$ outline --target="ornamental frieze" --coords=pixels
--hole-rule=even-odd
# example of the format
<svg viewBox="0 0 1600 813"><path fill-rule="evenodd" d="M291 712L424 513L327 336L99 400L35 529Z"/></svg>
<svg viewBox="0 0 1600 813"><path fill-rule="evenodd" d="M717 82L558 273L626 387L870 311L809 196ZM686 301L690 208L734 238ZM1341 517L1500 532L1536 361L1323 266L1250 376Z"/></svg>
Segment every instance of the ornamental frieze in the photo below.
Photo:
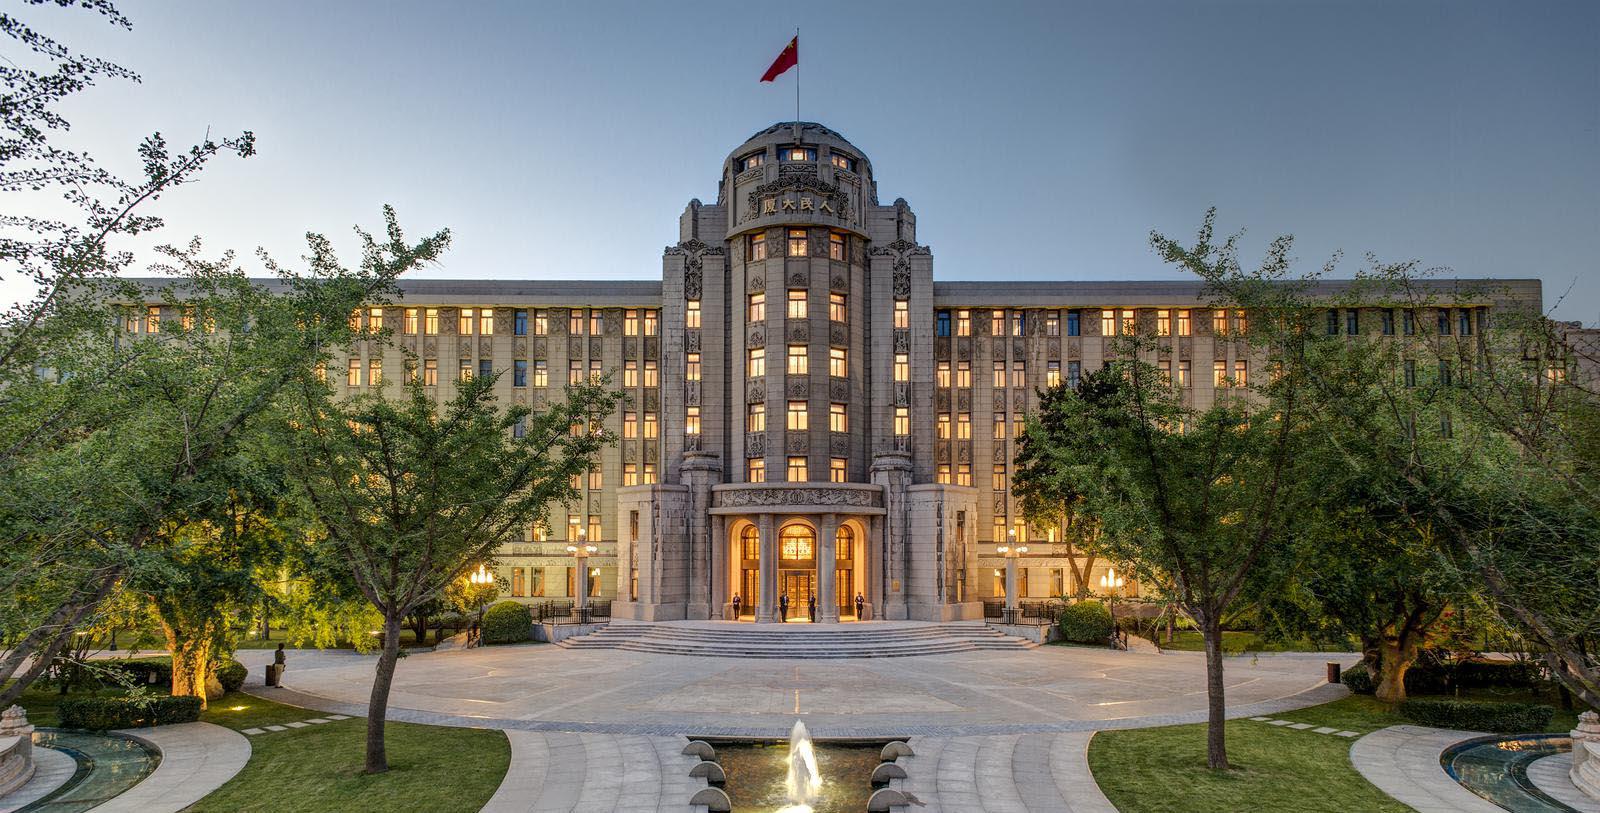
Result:
<svg viewBox="0 0 1600 813"><path fill-rule="evenodd" d="M746 445L745 456L748 458L759 458L765 456L766 436L764 432L750 432L746 434Z"/></svg>
<svg viewBox="0 0 1600 813"><path fill-rule="evenodd" d="M699 352L701 349L701 331L697 329L690 329L685 332L685 348L686 352Z"/></svg>
<svg viewBox="0 0 1600 813"><path fill-rule="evenodd" d="M994 390L993 401L994 410L1003 411L1006 407L1007 394L1005 390L998 390Z"/></svg>
<svg viewBox="0 0 1600 813"><path fill-rule="evenodd" d="M548 358L547 353L548 344L546 339L538 338L533 341L533 354L535 358L544 359Z"/></svg>
<svg viewBox="0 0 1600 813"><path fill-rule="evenodd" d="M830 283L831 290L835 292L848 292L849 282L846 276L842 274L836 274L832 276Z"/></svg>
<svg viewBox="0 0 1600 813"><path fill-rule="evenodd" d="M659 409L660 401L660 395L657 389L652 388L645 390L643 400L645 409L649 411L655 411Z"/></svg>
<svg viewBox="0 0 1600 813"><path fill-rule="evenodd" d="M701 401L701 390L699 381L685 381L685 403L688 405L700 405Z"/></svg>
<svg viewBox="0 0 1600 813"><path fill-rule="evenodd" d="M584 355L584 343L582 338L578 337L569 337L568 344L568 357L571 359L581 359Z"/></svg>
<svg viewBox="0 0 1600 813"><path fill-rule="evenodd" d="M842 457L849 454L849 443L850 439L848 434L840 433L833 433L830 437L830 455L837 457Z"/></svg>
<svg viewBox="0 0 1600 813"><path fill-rule="evenodd" d="M850 393L849 380L842 378L830 378L829 393L830 400L837 402L845 401L849 399Z"/></svg>
<svg viewBox="0 0 1600 813"><path fill-rule="evenodd" d="M780 176L784 177L795 176L808 176L815 177L817 173L815 165L808 163L784 163L780 165Z"/></svg>
<svg viewBox="0 0 1600 813"><path fill-rule="evenodd" d="M588 344L589 348L589 354L591 358L601 358L604 354L604 339L599 337L591 337Z"/></svg>
<svg viewBox="0 0 1600 813"><path fill-rule="evenodd" d="M895 329L893 335L893 351L896 353L909 353L909 331L906 329Z"/></svg>
<svg viewBox="0 0 1600 813"><path fill-rule="evenodd" d="M972 357L972 346L970 342L956 342L956 355L959 360L970 360Z"/></svg>
<svg viewBox="0 0 1600 813"><path fill-rule="evenodd" d="M793 376L788 379L786 389L787 397L791 399L803 399L807 397L809 393L809 376Z"/></svg>
<svg viewBox="0 0 1600 813"><path fill-rule="evenodd" d="M957 463L970 463L972 460L971 446L970 442L961 442L956 445L957 459Z"/></svg>
<svg viewBox="0 0 1600 813"><path fill-rule="evenodd" d="M756 274L750 276L747 280L747 293L760 293L764 291L765 287L764 279L762 275Z"/></svg>
<svg viewBox="0 0 1600 813"><path fill-rule="evenodd" d="M876 490L831 488L797 488L791 489L743 488L715 492L719 507L806 506L832 506L879 507L881 492Z"/></svg>
<svg viewBox="0 0 1600 813"><path fill-rule="evenodd" d="M786 325L787 342L792 343L804 343L809 341L809 323L802 321L789 321Z"/></svg>
<svg viewBox="0 0 1600 813"><path fill-rule="evenodd" d="M735 176L735 184L741 184L762 179L765 170L764 166L758 166L742 172Z"/></svg>
<svg viewBox="0 0 1600 813"><path fill-rule="evenodd" d="M998 516L1002 516L1007 514L1007 498L1005 493L1001 492L994 495L994 504L993 513Z"/></svg>
<svg viewBox="0 0 1600 813"><path fill-rule="evenodd" d="M808 275L803 271L797 271L790 274L788 278L788 285L792 288L801 288L807 286L808 282Z"/></svg>
<svg viewBox="0 0 1600 813"><path fill-rule="evenodd" d="M659 358L660 348L660 341L658 337L646 337L644 340L644 357L648 360L654 360Z"/></svg>
<svg viewBox="0 0 1600 813"><path fill-rule="evenodd" d="M848 220L851 214L847 195L836 186L819 180L811 169L812 174L782 174L779 179L759 185L748 193L746 208L742 220L751 220L758 217L803 212L831 215L842 221ZM809 169L809 165L785 165L782 171L787 173L791 166L801 166Z"/></svg>
<svg viewBox="0 0 1600 813"><path fill-rule="evenodd" d="M751 404L763 403L765 399L765 381L764 377L756 377L747 380L746 403Z"/></svg>
<svg viewBox="0 0 1600 813"><path fill-rule="evenodd" d="M847 344L849 339L847 326L845 324L836 322L830 322L829 329L829 343L835 346L842 346Z"/></svg>
<svg viewBox="0 0 1600 813"><path fill-rule="evenodd" d="M909 382L895 382L894 387L894 406L909 406L910 402L911 387Z"/></svg>
<svg viewBox="0 0 1600 813"><path fill-rule="evenodd" d="M758 324L750 328L747 338L747 348L760 348L765 346L765 332L764 327Z"/></svg>
<svg viewBox="0 0 1600 813"><path fill-rule="evenodd" d="M936 392L935 399L936 410L941 411L950 411L950 391L947 389L940 389Z"/></svg>
<svg viewBox="0 0 1600 813"><path fill-rule="evenodd" d="M486 337L480 337L479 342L479 354L482 356L492 356L493 350L493 339Z"/></svg>
<svg viewBox="0 0 1600 813"><path fill-rule="evenodd" d="M800 433L792 433L786 436L785 448L787 454L806 454L809 450L809 438L806 434Z"/></svg>
<svg viewBox="0 0 1600 813"><path fill-rule="evenodd" d="M963 388L957 392L957 411L962 412L970 412L972 409L972 390Z"/></svg>
<svg viewBox="0 0 1600 813"><path fill-rule="evenodd" d="M694 434L686 433L684 437L684 442L683 447L685 451L700 451L702 448L702 435L695 433Z"/></svg>
<svg viewBox="0 0 1600 813"><path fill-rule="evenodd" d="M527 342L525 338L518 338L513 341L513 355L518 358L525 357L527 353Z"/></svg>
<svg viewBox="0 0 1600 813"><path fill-rule="evenodd" d="M702 293L703 278L701 269L697 268L691 268L685 273L684 290L685 300L700 300Z"/></svg>
<svg viewBox="0 0 1600 813"><path fill-rule="evenodd" d="M893 272L892 282L893 294L896 298L904 299L909 297L911 290L911 276L909 268L902 268L896 267Z"/></svg>
<svg viewBox="0 0 1600 813"><path fill-rule="evenodd" d="M994 462L999 463L1007 462L1007 457L1005 445L1001 443L994 446L992 455Z"/></svg>

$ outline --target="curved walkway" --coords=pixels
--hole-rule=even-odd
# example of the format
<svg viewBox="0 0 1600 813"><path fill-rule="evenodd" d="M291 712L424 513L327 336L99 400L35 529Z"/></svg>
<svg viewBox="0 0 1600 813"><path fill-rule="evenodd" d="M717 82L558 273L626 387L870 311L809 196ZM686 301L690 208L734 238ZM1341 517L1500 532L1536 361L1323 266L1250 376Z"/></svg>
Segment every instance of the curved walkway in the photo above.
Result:
<svg viewBox="0 0 1600 813"><path fill-rule="evenodd" d="M908 772L902 788L921 804L915 810L931 813L1117 813L1093 780L1087 761L1087 750L1093 731L1052 734L1038 733L956 738L916 737L909 742L917 754L899 760Z"/></svg>
<svg viewBox="0 0 1600 813"><path fill-rule="evenodd" d="M1388 727L1364 736L1352 745L1350 756L1353 766L1371 783L1390 796L1422 813L1504 813L1503 809L1471 792L1451 778L1440 762L1441 753L1451 745L1471 738L1489 736L1484 733L1403 725Z"/></svg>
<svg viewBox="0 0 1600 813"><path fill-rule="evenodd" d="M140 740L159 750L162 758L156 770L132 788L108 802L93 809L93 813L176 813L198 801L234 777L250 759L251 747L246 737L231 729L208 723L196 722L150 728L126 729L117 732Z"/></svg>
<svg viewBox="0 0 1600 813"><path fill-rule="evenodd" d="M1571 753L1561 753L1539 758L1527 766L1527 778L1537 789L1580 813L1600 813L1600 801L1590 797L1576 787L1570 777Z"/></svg>
<svg viewBox="0 0 1600 813"><path fill-rule="evenodd" d="M484 813L540 813L560 811L615 811L619 813L680 813L688 808L688 800L705 782L690 779L688 772L699 759L681 754L685 740L680 737L511 731L506 732L511 744L511 760L505 780L483 809Z"/></svg>
<svg viewBox="0 0 1600 813"><path fill-rule="evenodd" d="M59 789L72 778L77 768L77 761L64 751L35 745L32 750L36 771L26 784L0 799L0 813L11 813L49 795Z"/></svg>

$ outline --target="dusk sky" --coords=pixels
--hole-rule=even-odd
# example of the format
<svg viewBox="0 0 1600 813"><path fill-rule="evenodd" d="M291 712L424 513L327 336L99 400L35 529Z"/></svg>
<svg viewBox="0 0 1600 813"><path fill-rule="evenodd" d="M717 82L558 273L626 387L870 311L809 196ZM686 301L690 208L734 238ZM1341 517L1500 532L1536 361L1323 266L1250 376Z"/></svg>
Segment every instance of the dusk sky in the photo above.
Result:
<svg viewBox="0 0 1600 813"><path fill-rule="evenodd" d="M786 3L121 2L131 33L82 11L28 7L24 19L80 50L111 58L141 74L143 83L99 86L71 108L72 141L131 170L138 139L158 128L177 146L249 128L260 138L257 158L219 161L198 182L159 201L167 243L202 235L212 249L265 247L285 260L300 256L304 231L325 231L347 246L350 225L379 226L379 206L392 202L412 232L448 225L456 236L439 278L659 278L662 247L677 240L677 216L692 197L713 203L722 159L753 132L794 115L793 73L765 86L756 80L800 25L801 116L835 128L872 158L882 203L903 196L919 215L919 238L933 248L935 279L1178 279L1147 247L1150 229L1188 236L1213 204L1225 230L1248 229L1251 259L1270 236L1292 232L1305 271L1343 248L1347 276L1369 251L1384 260L1416 259L1463 276L1540 277L1554 316L1596 324L1600 308L1600 2L1420 2Z"/></svg>

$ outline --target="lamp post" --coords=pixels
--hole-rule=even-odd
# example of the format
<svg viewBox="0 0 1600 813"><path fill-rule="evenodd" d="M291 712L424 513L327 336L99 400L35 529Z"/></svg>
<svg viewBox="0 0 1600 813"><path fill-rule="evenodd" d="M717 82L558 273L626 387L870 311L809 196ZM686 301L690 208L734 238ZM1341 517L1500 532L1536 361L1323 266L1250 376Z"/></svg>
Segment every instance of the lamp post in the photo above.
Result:
<svg viewBox="0 0 1600 813"><path fill-rule="evenodd" d="M494 575L488 571L484 565L480 564L478 568L468 576L469 583L480 590L475 590L478 606L477 633L476 640L481 644L485 602L481 588L493 583L495 579Z"/></svg>
<svg viewBox="0 0 1600 813"><path fill-rule="evenodd" d="M1122 588L1125 582L1124 577L1116 573L1115 567L1108 567L1107 572L1100 577L1100 585L1108 593L1108 608L1112 622L1111 642L1114 647L1119 645L1120 631L1117 625L1115 615L1115 601L1117 594Z"/></svg>
<svg viewBox="0 0 1600 813"><path fill-rule="evenodd" d="M1016 536L1015 528L1010 528L1007 534L1007 544L998 546L996 552L1005 558L1005 589L1006 595L1005 618L1007 624L1014 624L1017 606L1017 593L1016 574L1017 560L1018 556L1027 552L1027 545L1019 546L1015 544Z"/></svg>
<svg viewBox="0 0 1600 813"><path fill-rule="evenodd" d="M596 546L586 542L586 529L580 528L578 532L578 544L566 546L568 551L575 559L576 574L575 583L576 592L574 609L580 623L586 623L588 610L589 574L587 563L587 558L598 550Z"/></svg>

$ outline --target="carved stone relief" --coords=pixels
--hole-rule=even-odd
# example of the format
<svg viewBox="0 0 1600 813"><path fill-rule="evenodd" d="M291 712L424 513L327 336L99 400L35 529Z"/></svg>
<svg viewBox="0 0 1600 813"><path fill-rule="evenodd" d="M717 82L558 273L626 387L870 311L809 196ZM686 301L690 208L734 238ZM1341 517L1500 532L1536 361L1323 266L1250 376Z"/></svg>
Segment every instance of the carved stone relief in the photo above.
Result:
<svg viewBox="0 0 1600 813"><path fill-rule="evenodd" d="M686 352L699 352L701 349L701 331L692 329L685 332L685 348Z"/></svg>
<svg viewBox="0 0 1600 813"><path fill-rule="evenodd" d="M757 378L747 379L746 399L746 403L751 404L760 403L764 402L766 387L764 377L755 377Z"/></svg>
<svg viewBox="0 0 1600 813"><path fill-rule="evenodd" d="M970 463L972 459L972 450L970 442L959 442L956 447L958 463Z"/></svg>
<svg viewBox="0 0 1600 813"><path fill-rule="evenodd" d="M838 433L833 433L830 437L830 455L840 457L848 455L850 448L850 439L848 434Z"/></svg>
<svg viewBox="0 0 1600 813"><path fill-rule="evenodd" d="M804 321L788 321L786 325L786 340L790 343L804 343L809 341L809 323Z"/></svg>
<svg viewBox="0 0 1600 813"><path fill-rule="evenodd" d="M764 277L759 274L751 274L747 280L747 293L759 293L763 292L765 288Z"/></svg>
<svg viewBox="0 0 1600 813"><path fill-rule="evenodd" d="M809 449L809 436L803 433L791 433L787 435L785 445L786 453L791 454L805 454Z"/></svg>
<svg viewBox="0 0 1600 813"><path fill-rule="evenodd" d="M765 456L766 436L764 432L751 432L746 434L746 458L757 458Z"/></svg>
<svg viewBox="0 0 1600 813"><path fill-rule="evenodd" d="M949 389L940 389L936 391L935 400L936 411L949 411L951 398Z"/></svg>
<svg viewBox="0 0 1600 813"><path fill-rule="evenodd" d="M893 351L896 353L909 353L909 331L905 329L896 329L893 335Z"/></svg>
<svg viewBox="0 0 1600 813"><path fill-rule="evenodd" d="M849 339L847 325L836 322L829 322L829 341L832 346L843 346L848 344Z"/></svg>
<svg viewBox="0 0 1600 813"><path fill-rule="evenodd" d="M972 408L972 391L969 389L960 389L957 393L957 411L962 412L970 412Z"/></svg>
<svg viewBox="0 0 1600 813"><path fill-rule="evenodd" d="M893 272L892 281L893 294L896 298L903 299L908 298L911 292L911 274L909 268L896 267Z"/></svg>
<svg viewBox="0 0 1600 813"><path fill-rule="evenodd" d="M895 382L894 387L894 392L895 406L910 406L911 386L910 382Z"/></svg>
<svg viewBox="0 0 1600 813"><path fill-rule="evenodd" d="M793 399L803 399L807 397L809 393L809 376L795 376L788 379L786 389L786 397Z"/></svg>
<svg viewBox="0 0 1600 813"><path fill-rule="evenodd" d="M580 337L569 337L568 344L568 357L571 359L580 359L584 357L584 340Z"/></svg>
<svg viewBox="0 0 1600 813"><path fill-rule="evenodd" d="M514 356L519 358L526 357L527 353L527 339L519 337L514 340L513 345L513 352Z"/></svg>
<svg viewBox="0 0 1600 813"><path fill-rule="evenodd" d="M601 358L604 354L604 339L599 337L591 337L589 340L589 354L591 358ZM609 328L606 333L611 334Z"/></svg>
<svg viewBox="0 0 1600 813"><path fill-rule="evenodd" d="M850 383L848 379L838 378L830 378L829 387L829 396L832 401L841 402L848 400L850 396Z"/></svg>
<svg viewBox="0 0 1600 813"><path fill-rule="evenodd" d="M793 505L879 507L881 492L875 490L828 488L803 488L785 489L751 488L729 490L716 492L718 507L751 507Z"/></svg>
<svg viewBox="0 0 1600 813"><path fill-rule="evenodd" d="M747 347L752 348L759 348L765 346L765 331L764 326L760 324L750 327L747 339Z"/></svg>

